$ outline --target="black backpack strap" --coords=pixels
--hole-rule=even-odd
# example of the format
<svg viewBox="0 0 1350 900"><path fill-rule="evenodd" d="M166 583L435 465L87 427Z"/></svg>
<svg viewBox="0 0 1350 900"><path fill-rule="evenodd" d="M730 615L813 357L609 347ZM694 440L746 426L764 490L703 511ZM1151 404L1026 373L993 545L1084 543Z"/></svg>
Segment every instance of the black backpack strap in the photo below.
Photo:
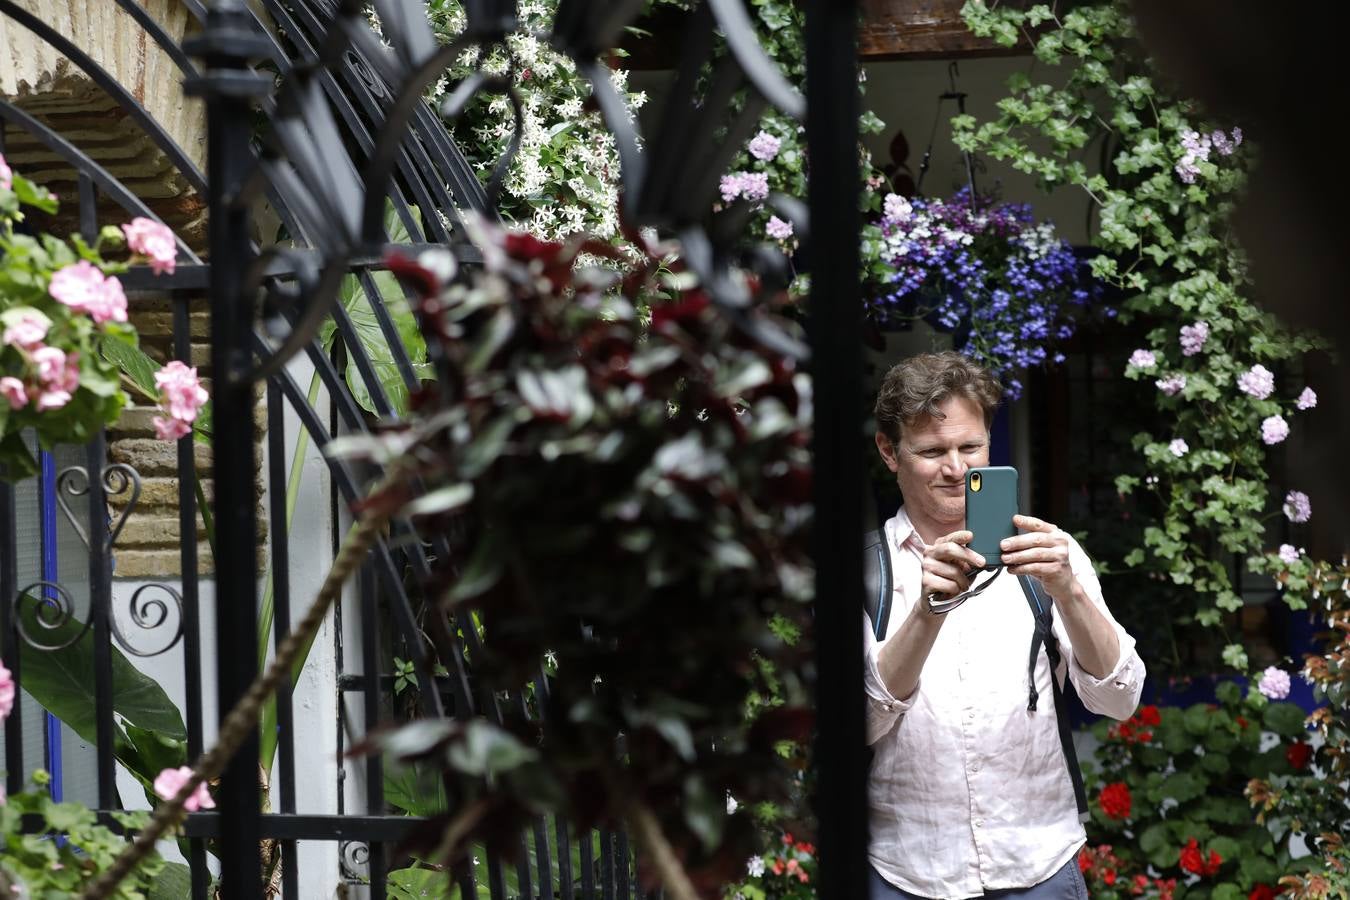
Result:
<svg viewBox="0 0 1350 900"><path fill-rule="evenodd" d="M1035 712L1039 696L1035 686L1035 669L1040 649L1043 644L1049 661L1060 743L1073 786L1080 818L1089 816L1089 809L1081 770L1073 743L1066 698L1056 675L1061 657L1053 630L1053 598L1041 592L1030 576L1018 576L1036 623L1031 644L1028 668L1029 698L1027 711Z"/></svg>
<svg viewBox="0 0 1350 900"><path fill-rule="evenodd" d="M864 561L864 605L873 627L874 636L879 641L884 637L892 607L893 581L889 551L883 531L879 529L868 532L863 539Z"/></svg>

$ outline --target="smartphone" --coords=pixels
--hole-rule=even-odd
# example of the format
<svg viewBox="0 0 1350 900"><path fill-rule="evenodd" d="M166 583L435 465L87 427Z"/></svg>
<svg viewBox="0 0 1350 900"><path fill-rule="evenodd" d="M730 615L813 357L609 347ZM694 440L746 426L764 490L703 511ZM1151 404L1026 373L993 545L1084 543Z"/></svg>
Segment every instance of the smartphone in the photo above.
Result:
<svg viewBox="0 0 1350 900"><path fill-rule="evenodd" d="M1014 467L1006 466L971 468L965 475L966 517L966 530L973 532L973 539L968 546L985 558L987 570L1002 566L1000 542L1018 533L1012 521L1017 512L1018 494L1018 473Z"/></svg>

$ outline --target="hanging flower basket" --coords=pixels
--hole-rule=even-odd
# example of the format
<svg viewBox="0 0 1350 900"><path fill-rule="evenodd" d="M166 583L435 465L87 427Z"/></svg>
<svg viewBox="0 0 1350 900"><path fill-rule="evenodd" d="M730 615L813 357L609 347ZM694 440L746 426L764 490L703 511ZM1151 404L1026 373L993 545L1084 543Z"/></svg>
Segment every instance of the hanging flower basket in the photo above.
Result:
<svg viewBox="0 0 1350 900"><path fill-rule="evenodd" d="M880 221L868 229L875 291L869 303L871 313L883 327L921 319L955 337L955 348L977 360L1000 377L1010 398L1020 397L1023 387L1020 375L1030 367L1064 360L1056 347L1074 334L1078 322L1087 314L1113 316L1115 311L1100 304L1101 288L1091 279L1086 265L1048 222L1035 222L1028 205L998 202L981 195L973 206L966 188L948 200L886 196Z"/></svg>

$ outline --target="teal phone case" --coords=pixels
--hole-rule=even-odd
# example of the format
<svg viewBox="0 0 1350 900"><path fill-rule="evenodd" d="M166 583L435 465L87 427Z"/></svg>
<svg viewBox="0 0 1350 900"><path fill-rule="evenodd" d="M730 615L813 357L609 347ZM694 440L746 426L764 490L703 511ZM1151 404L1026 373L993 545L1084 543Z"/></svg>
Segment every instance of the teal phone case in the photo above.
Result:
<svg viewBox="0 0 1350 900"><path fill-rule="evenodd" d="M972 468L965 475L966 505L966 529L972 532L974 537L969 546L985 558L987 569L1002 565L1000 546L1001 541L1018 533L1012 521L1018 507L1018 474L1015 468L1007 466Z"/></svg>

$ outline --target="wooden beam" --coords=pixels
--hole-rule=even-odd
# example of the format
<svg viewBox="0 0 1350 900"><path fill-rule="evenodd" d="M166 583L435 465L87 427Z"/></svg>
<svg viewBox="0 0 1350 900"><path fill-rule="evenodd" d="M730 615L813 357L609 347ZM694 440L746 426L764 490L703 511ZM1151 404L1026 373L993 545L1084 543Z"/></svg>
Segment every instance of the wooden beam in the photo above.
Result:
<svg viewBox="0 0 1350 900"><path fill-rule="evenodd" d="M1025 55L1032 50L1023 40L1013 47L1001 47L991 39L976 38L967 28L961 16L964 0L861 0L862 21L859 36L859 56L865 62L914 59L954 59L993 56Z"/></svg>

